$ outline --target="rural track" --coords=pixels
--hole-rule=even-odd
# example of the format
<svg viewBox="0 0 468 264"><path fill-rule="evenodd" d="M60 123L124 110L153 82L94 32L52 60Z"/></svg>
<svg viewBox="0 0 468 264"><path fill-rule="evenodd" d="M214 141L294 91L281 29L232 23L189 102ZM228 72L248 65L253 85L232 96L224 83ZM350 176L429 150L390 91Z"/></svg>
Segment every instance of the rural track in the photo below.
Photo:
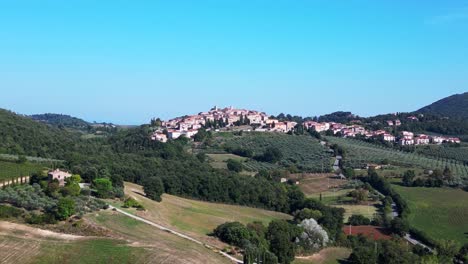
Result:
<svg viewBox="0 0 468 264"><path fill-rule="evenodd" d="M220 250L219 250L212 246L186 235L169 228L163 226L143 218L124 211L120 209L113 206L109 205L109 209L112 210L116 211L129 217L147 224L157 228L161 230L172 234L190 241L197 244L205 247L211 250L215 251L235 263L239 264L243 264L243 261L239 260Z"/></svg>

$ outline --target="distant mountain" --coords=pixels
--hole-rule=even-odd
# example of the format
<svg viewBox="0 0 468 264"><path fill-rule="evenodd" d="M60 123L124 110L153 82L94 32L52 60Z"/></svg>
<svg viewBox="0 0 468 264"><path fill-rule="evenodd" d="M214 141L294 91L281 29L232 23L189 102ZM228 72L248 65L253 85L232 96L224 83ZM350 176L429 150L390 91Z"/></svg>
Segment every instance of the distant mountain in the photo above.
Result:
<svg viewBox="0 0 468 264"><path fill-rule="evenodd" d="M45 123L54 126L70 128L78 129L82 130L83 129L87 129L90 124L87 122L81 119L67 115L57 114L47 113L45 114L38 114L29 116L33 119L33 120Z"/></svg>
<svg viewBox="0 0 468 264"><path fill-rule="evenodd" d="M417 113L426 113L438 115L451 118L464 119L468 119L468 92L464 92L466 93L453 95L446 98L440 100L432 104L422 108L417 111Z"/></svg>

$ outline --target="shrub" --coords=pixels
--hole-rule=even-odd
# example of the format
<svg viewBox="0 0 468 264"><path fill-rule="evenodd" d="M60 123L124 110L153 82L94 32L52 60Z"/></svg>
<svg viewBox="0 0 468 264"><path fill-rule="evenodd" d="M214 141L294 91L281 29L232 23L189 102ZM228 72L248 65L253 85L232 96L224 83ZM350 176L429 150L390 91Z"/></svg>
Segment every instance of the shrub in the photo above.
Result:
<svg viewBox="0 0 468 264"><path fill-rule="evenodd" d="M228 159L227 162L227 168L231 171L237 172L241 172L243 168L242 163L238 161L232 159Z"/></svg>
<svg viewBox="0 0 468 264"><path fill-rule="evenodd" d="M123 207L126 208L137 208L139 210L145 210L145 208L137 201L134 198L130 197L124 201L124 203Z"/></svg>
<svg viewBox="0 0 468 264"><path fill-rule="evenodd" d="M0 218L14 218L18 217L22 215L23 211L17 208L11 206L5 205L0 205Z"/></svg>
<svg viewBox="0 0 468 264"><path fill-rule="evenodd" d="M107 178L98 178L93 181L93 186L96 190L96 196L100 197L101 198L108 198L111 196L112 186L112 182Z"/></svg>
<svg viewBox="0 0 468 264"><path fill-rule="evenodd" d="M42 191L41 187L37 183L32 185L20 185L12 187L8 187L0 191L0 202L9 203L17 207L24 208L28 210L42 210L46 211L51 209L56 206L56 200L49 197Z"/></svg>
<svg viewBox="0 0 468 264"><path fill-rule="evenodd" d="M56 218L59 220L64 220L66 219L75 213L75 202L73 199L69 198L62 198L60 199L59 199L56 210Z"/></svg>
<svg viewBox="0 0 468 264"><path fill-rule="evenodd" d="M362 215L352 215L349 219L349 224L353 226L368 225L371 223L371 220L367 218Z"/></svg>
<svg viewBox="0 0 468 264"><path fill-rule="evenodd" d="M34 224L38 225L45 224L56 224L57 222L55 215L49 213L41 214L32 213L24 219L29 224Z"/></svg>
<svg viewBox="0 0 468 264"><path fill-rule="evenodd" d="M250 236L250 233L246 226L238 222L231 222L220 225L214 231L214 235L224 242L233 245L240 247L244 247L244 240L249 240Z"/></svg>

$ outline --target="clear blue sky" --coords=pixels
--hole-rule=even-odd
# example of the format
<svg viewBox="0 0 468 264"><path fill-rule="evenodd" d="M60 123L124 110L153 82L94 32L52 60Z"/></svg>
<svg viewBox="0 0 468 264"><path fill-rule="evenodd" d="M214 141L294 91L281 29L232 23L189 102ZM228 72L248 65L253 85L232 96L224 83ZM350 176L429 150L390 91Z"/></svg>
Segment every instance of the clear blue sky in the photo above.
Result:
<svg viewBox="0 0 468 264"><path fill-rule="evenodd" d="M364 116L390 112L415 110L426 104L451 94L468 91L468 1L425 1L283 0L252 0L102 1L28 1L0 1L0 107L26 114L50 112L74 115L90 121L108 121L124 124L140 124L155 116L166 118L205 110L213 105L251 108L274 114L282 112L307 116L327 113L338 110L349 110Z"/></svg>

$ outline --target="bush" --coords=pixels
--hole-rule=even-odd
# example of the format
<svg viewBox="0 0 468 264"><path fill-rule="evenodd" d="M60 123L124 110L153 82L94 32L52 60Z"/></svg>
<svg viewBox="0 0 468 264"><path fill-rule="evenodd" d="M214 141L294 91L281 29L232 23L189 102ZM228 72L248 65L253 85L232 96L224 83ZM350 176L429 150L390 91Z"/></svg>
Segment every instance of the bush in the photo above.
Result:
<svg viewBox="0 0 468 264"><path fill-rule="evenodd" d="M112 182L107 178L98 178L93 181L93 186L96 190L96 196L102 198L108 198L111 196L112 190Z"/></svg>
<svg viewBox="0 0 468 264"><path fill-rule="evenodd" d="M96 211L103 209L107 209L108 208L108 204L103 201L102 200L87 196L79 196L74 198L75 204L75 210L76 214L80 215L84 215L84 214Z"/></svg>
<svg viewBox="0 0 468 264"><path fill-rule="evenodd" d="M0 202L9 203L17 207L24 208L28 210L42 210L46 211L51 209L56 206L56 200L49 197L43 192L41 188L37 183L33 185L20 185L12 187L8 187L0 191Z"/></svg>
<svg viewBox="0 0 468 264"><path fill-rule="evenodd" d="M0 205L0 218L15 218L21 216L23 212L22 210L11 206L5 205Z"/></svg>
<svg viewBox="0 0 468 264"><path fill-rule="evenodd" d="M66 197L68 198L63 198L59 199L56 210L56 218L59 220L65 220L69 217L75 213L75 202L73 199Z"/></svg>
<svg viewBox="0 0 468 264"><path fill-rule="evenodd" d="M272 147L268 147L263 154L263 155L256 157L257 160L265 162L274 163L278 162L282 159L283 155L281 151L277 148Z"/></svg>
<svg viewBox="0 0 468 264"><path fill-rule="evenodd" d="M213 233L217 237L222 241L229 244L240 247L244 247L245 240L249 240L250 236L250 233L246 226L238 222L231 222L220 225L216 228Z"/></svg>
<svg viewBox="0 0 468 264"><path fill-rule="evenodd" d="M370 225L371 221L371 220L367 218L362 215L353 215L349 218L348 223L353 226Z"/></svg>
<svg viewBox="0 0 468 264"><path fill-rule="evenodd" d="M228 159L227 162L227 168L231 171L237 172L241 172L243 168L242 163L238 161L232 159Z"/></svg>
<svg viewBox="0 0 468 264"><path fill-rule="evenodd" d="M130 197L124 201L124 203L123 207L126 208L135 208L139 210L145 210L145 208L137 201L134 198Z"/></svg>
<svg viewBox="0 0 468 264"><path fill-rule="evenodd" d="M315 210L307 208L302 209L294 213L294 220L298 223L302 222L303 220L310 219L314 219L318 221L319 221L322 216L322 214L319 210Z"/></svg>
<svg viewBox="0 0 468 264"><path fill-rule="evenodd" d="M31 224L41 225L44 224L56 224L57 222L55 215L49 213L41 214L31 213L33 214L31 214L25 218L26 223Z"/></svg>

